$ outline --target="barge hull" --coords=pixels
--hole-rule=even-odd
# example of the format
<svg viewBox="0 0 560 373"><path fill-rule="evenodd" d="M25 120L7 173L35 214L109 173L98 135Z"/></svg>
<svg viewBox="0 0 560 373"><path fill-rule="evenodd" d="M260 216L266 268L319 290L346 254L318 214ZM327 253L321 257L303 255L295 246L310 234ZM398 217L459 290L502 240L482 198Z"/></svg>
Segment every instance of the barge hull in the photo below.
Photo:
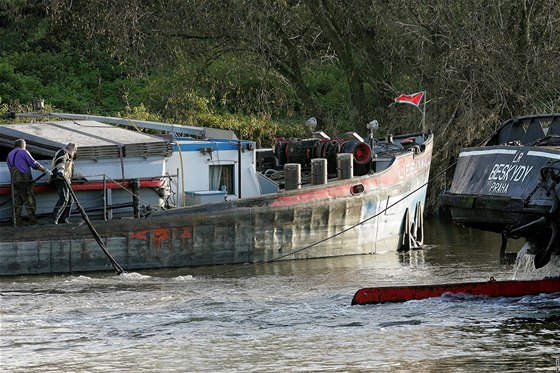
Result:
<svg viewBox="0 0 560 373"><path fill-rule="evenodd" d="M133 270L227 264L241 264L278 260L305 259L376 253L399 250L403 245L403 233L410 217L420 213L425 200L431 153L431 142L429 149L420 154L408 154L395 160L396 164L385 171L348 180L340 180L324 185L262 197L168 210L143 218L92 222L111 255L126 270ZM85 224L59 225L28 227L24 230L8 227L2 229L0 240L0 275L73 273L95 271L111 271L112 267ZM363 186L363 192L353 194L356 185Z"/></svg>

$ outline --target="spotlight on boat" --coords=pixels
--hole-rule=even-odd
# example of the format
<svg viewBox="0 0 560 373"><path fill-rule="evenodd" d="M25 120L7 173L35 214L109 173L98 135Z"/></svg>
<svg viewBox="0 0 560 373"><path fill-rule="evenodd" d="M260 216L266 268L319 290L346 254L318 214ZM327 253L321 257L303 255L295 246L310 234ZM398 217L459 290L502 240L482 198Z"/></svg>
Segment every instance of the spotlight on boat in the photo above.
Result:
<svg viewBox="0 0 560 373"><path fill-rule="evenodd" d="M379 127L379 124L377 120L373 119L372 121L367 124L367 128L372 132L376 131Z"/></svg>
<svg viewBox="0 0 560 373"><path fill-rule="evenodd" d="M369 131L370 145L373 146L375 135L374 137L374 133L378 130L379 126L379 124L377 120L373 119L373 120L369 122L366 126L367 127Z"/></svg>
<svg viewBox="0 0 560 373"><path fill-rule="evenodd" d="M309 129L312 134L313 134L315 129L317 125L317 121L315 117L312 117L308 119L305 124Z"/></svg>

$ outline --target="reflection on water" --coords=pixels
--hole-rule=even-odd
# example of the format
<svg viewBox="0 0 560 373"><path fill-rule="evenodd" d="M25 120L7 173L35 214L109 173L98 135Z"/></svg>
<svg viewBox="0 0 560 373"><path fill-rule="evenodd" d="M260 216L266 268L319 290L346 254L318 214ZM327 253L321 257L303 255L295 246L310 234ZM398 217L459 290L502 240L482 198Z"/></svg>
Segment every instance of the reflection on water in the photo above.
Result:
<svg viewBox="0 0 560 373"><path fill-rule="evenodd" d="M1 325L0 356L2 370L13 372L118 372L190 371L194 372L377 371L461 371L467 372L555 370L555 357L560 357L560 294L508 298L452 296L400 303L362 306L349 306L355 291L366 286L439 283L513 278L514 265L501 265L499 260L500 236L428 220L425 235L426 249L412 252L299 261L289 261L253 266L224 266L131 273L120 276L109 274L89 274L85 276L44 276L1 279Z"/></svg>

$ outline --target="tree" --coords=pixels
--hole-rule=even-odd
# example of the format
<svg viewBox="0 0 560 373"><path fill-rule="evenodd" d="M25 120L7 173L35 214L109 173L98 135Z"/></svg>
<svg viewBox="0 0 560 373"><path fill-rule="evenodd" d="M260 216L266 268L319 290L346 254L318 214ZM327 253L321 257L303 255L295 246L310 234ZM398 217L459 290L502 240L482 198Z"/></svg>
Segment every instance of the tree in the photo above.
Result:
<svg viewBox="0 0 560 373"><path fill-rule="evenodd" d="M134 0L116 6L104 0L80 1L60 1L52 12L56 19L69 23L91 39L97 49L104 44L113 55L127 57L131 54L148 65L156 61L169 63L169 56L174 57L180 54L206 68L214 61L228 54L251 60L257 66L266 66L283 79L294 91L302 104L302 112L318 117L320 122L332 120L333 115L321 104L319 96L311 90L306 79L309 70L319 62L331 64L342 70L346 76L349 107L347 120L356 123L361 131L371 115L364 91L364 73L367 69L369 55L362 53L363 34L372 35L371 30L366 30L362 21L368 17L360 17L365 1L356 2L350 7L343 1L306 0L302 1L265 1L261 2L245 1L163 1L149 2Z"/></svg>
<svg viewBox="0 0 560 373"><path fill-rule="evenodd" d="M56 32L63 33L83 50L102 51L132 68L131 76L145 76L151 83L151 98L146 107L165 114L181 116L188 105L193 110L202 107L219 114L235 113L286 118L316 116L324 127L362 131L371 118L378 119L385 133L412 132L419 129L420 115L411 108L385 109L397 94L428 90L427 123L436 136L433 170L437 175L451 165L460 148L479 143L497 127L500 121L516 115L560 110L560 42L560 9L554 0L487 1L483 0L447 1L396 0L389 2L382 0L264 0L260 1L240 0L131 0L124 2L105 0L55 0L45 3ZM444 186L445 180L431 183L432 197Z"/></svg>

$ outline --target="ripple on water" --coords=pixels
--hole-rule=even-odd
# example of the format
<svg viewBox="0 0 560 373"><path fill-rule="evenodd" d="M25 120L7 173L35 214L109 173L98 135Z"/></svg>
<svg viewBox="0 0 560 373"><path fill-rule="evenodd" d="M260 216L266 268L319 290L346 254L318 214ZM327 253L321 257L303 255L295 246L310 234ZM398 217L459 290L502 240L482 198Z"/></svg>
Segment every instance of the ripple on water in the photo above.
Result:
<svg viewBox="0 0 560 373"><path fill-rule="evenodd" d="M12 372L87 371L93 372L152 371L248 372L323 371L460 371L469 372L554 370L556 356L560 355L560 293L512 298L490 298L452 295L416 301L362 306L349 306L354 291L366 286L443 283L487 280L490 276L511 279L513 267L499 264L500 237L485 244L486 235L473 231L454 233L447 226L444 231L426 235L426 241L437 238L432 248L403 255L365 256L266 264L224 276L210 277L221 269L171 270L77 276L23 277L2 282L0 309L2 320L2 369Z"/></svg>

